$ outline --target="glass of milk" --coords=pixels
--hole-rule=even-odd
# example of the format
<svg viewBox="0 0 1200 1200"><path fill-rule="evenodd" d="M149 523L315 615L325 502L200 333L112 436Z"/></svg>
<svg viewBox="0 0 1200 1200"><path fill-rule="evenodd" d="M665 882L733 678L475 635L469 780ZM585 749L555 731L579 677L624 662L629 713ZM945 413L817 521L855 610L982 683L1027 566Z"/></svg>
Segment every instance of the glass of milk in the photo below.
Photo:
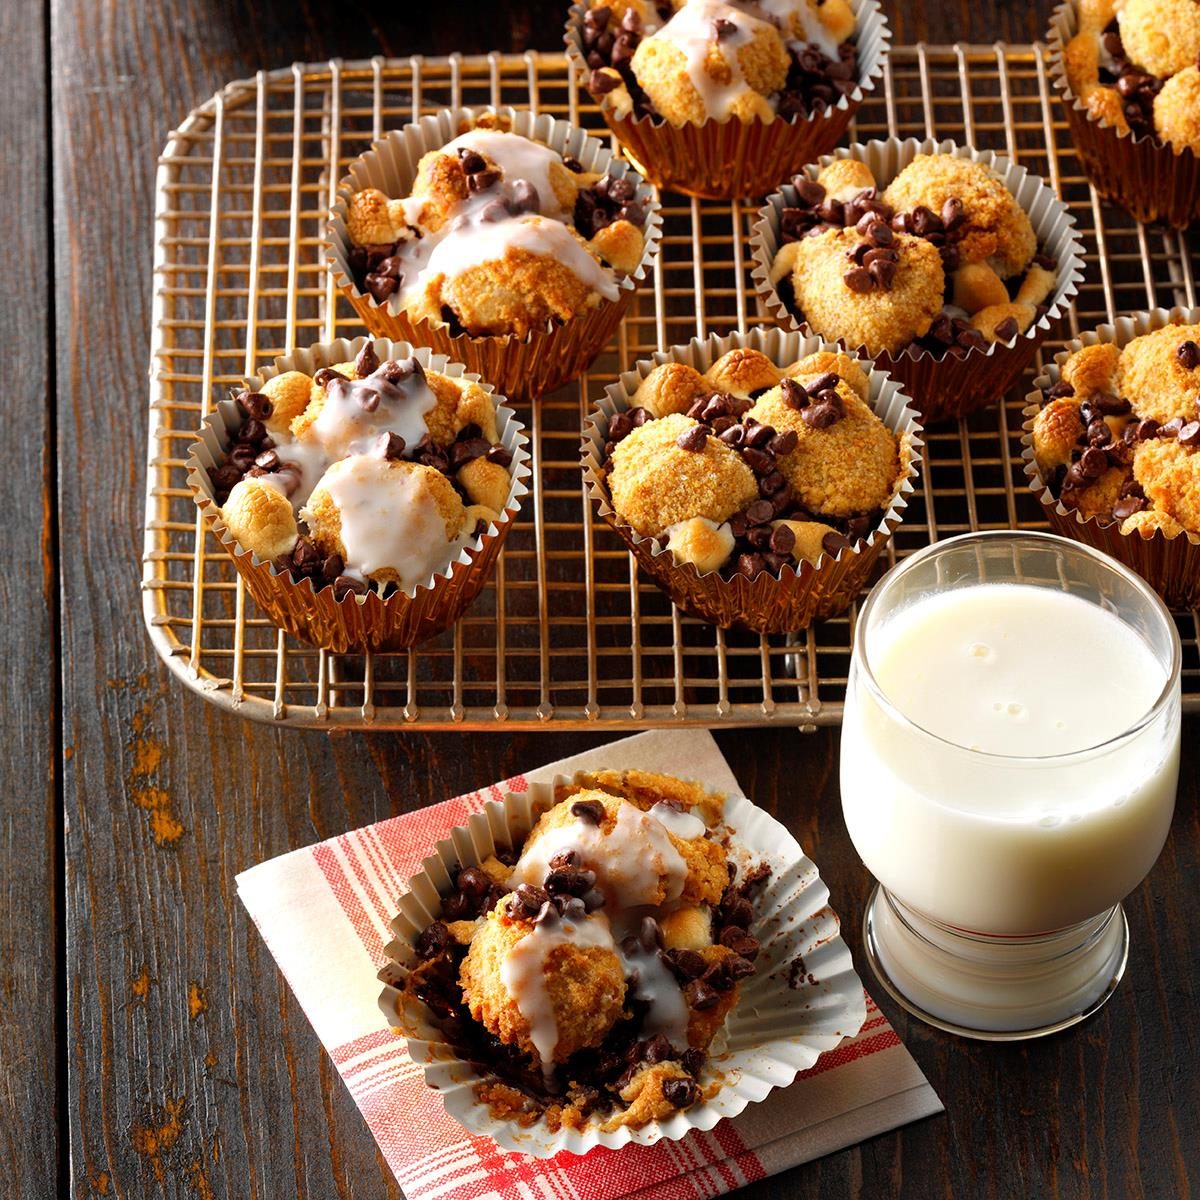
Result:
<svg viewBox="0 0 1200 1200"><path fill-rule="evenodd" d="M1180 750L1180 640L1171 616L1151 587L1116 561L1082 544L1045 533L998 531L956 537L929 547L892 568L868 597L856 625L842 732L840 779L845 820L856 850L878 882L865 919L865 943L873 969L896 1000L925 1021L953 1032L993 1039L1031 1037L1059 1030L1090 1015L1111 995L1125 968L1129 935L1120 902L1147 876L1165 842L1174 809Z"/></svg>

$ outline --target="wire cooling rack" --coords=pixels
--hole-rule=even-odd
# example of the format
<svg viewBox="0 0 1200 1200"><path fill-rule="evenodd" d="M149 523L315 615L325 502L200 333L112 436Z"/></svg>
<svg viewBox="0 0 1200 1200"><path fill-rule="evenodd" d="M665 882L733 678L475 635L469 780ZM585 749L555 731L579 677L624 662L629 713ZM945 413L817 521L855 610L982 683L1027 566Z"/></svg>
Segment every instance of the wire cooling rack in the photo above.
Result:
<svg viewBox="0 0 1200 1200"><path fill-rule="evenodd" d="M672 725L832 724L840 720L854 613L789 638L720 631L683 615L637 571L622 543L594 515L581 482L578 449L582 413L620 369L660 347L765 322L749 282L748 238L758 203L703 202L666 194L664 250L613 343L580 381L546 399L531 415L537 488L512 531L492 583L454 629L412 651L361 657L322 653L281 633L257 610L217 540L205 530L187 490L183 457L202 416L227 389L288 348L362 332L323 267L322 224L347 164L383 132L448 104L508 104L549 112L604 135L603 123L562 54L529 54L296 65L228 85L171 133L157 177L148 471L143 584L144 613L155 647L186 686L247 717L298 726L357 728L638 727ZM896 47L880 90L859 110L854 137L946 136L1004 153L1050 181L1072 210L1089 246L1088 273L1061 339L1138 308L1196 304L1199 235L1151 231L1098 199L1081 172L1039 45ZM1023 385L999 408L927 433L923 480L880 568L940 537L969 530L1044 525L1019 469ZM1183 683L1186 707L1200 709L1197 613L1177 614L1185 649Z"/></svg>

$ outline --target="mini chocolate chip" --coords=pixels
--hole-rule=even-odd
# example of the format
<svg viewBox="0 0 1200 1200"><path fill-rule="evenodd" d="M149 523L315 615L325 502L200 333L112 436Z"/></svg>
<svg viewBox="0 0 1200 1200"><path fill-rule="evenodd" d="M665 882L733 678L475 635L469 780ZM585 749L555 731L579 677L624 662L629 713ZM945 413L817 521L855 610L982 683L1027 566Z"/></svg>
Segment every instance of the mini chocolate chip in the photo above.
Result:
<svg viewBox="0 0 1200 1200"><path fill-rule="evenodd" d="M941 212L941 220L947 231L953 230L965 220L964 207L962 201L955 197L950 197L944 202Z"/></svg>
<svg viewBox="0 0 1200 1200"><path fill-rule="evenodd" d="M729 926L722 930L719 938L720 944L732 950L735 954L748 961L753 961L760 951L760 945L757 939L744 930L733 926Z"/></svg>
<svg viewBox="0 0 1200 1200"><path fill-rule="evenodd" d="M888 224L880 220L876 220L868 226L865 232L868 241L875 247L884 248L891 246L894 241L894 233Z"/></svg>
<svg viewBox="0 0 1200 1200"><path fill-rule="evenodd" d="M516 900L528 916L534 916L540 911L541 907L549 901L549 896L545 889L533 884L523 883L518 886L514 894Z"/></svg>
<svg viewBox="0 0 1200 1200"><path fill-rule="evenodd" d="M996 340L1003 343L1007 343L1013 339L1017 334L1019 330L1019 326L1017 321L1014 317L1009 316L997 324L994 329L994 336Z"/></svg>
<svg viewBox="0 0 1200 1200"><path fill-rule="evenodd" d="M649 915L642 918L639 930L639 940L642 947L647 951L651 951L663 947L663 937L661 929L656 920Z"/></svg>
<svg viewBox="0 0 1200 1200"><path fill-rule="evenodd" d="M406 447L404 439L391 430L379 436L376 444L379 454L384 458L390 460L397 460L401 458Z"/></svg>
<svg viewBox="0 0 1200 1200"><path fill-rule="evenodd" d="M689 1006L696 1011L705 1011L714 1007L720 1003L720 993L701 979L691 981L684 990Z"/></svg>
<svg viewBox="0 0 1200 1200"><path fill-rule="evenodd" d="M701 423L690 427L680 434L676 440L676 445L681 449L691 452L700 452L704 449L708 436L708 431Z"/></svg>
<svg viewBox="0 0 1200 1200"><path fill-rule="evenodd" d="M510 466L513 460L513 456L511 452L501 444L498 443L491 446L484 456L488 462L506 469Z"/></svg>
<svg viewBox="0 0 1200 1200"><path fill-rule="evenodd" d="M519 178L513 181L511 189L512 204L515 210L514 215L525 213L538 213L540 209L539 195L535 186L527 180Z"/></svg>
<svg viewBox="0 0 1200 1200"><path fill-rule="evenodd" d="M1193 420L1183 425L1180 429L1177 436L1180 444L1190 448L1200 445L1200 421Z"/></svg>
<svg viewBox="0 0 1200 1200"><path fill-rule="evenodd" d="M572 815L594 826L600 825L605 815L605 807L599 800L581 800L572 804L570 811Z"/></svg>
<svg viewBox="0 0 1200 1200"><path fill-rule="evenodd" d="M321 565L321 577L327 583L332 584L337 578L341 576L345 565L341 555L334 553L325 558Z"/></svg>
<svg viewBox="0 0 1200 1200"><path fill-rule="evenodd" d="M453 940L446 925L440 921L435 921L420 934L413 945L417 954L421 959L426 960L438 957L447 950Z"/></svg>
<svg viewBox="0 0 1200 1200"><path fill-rule="evenodd" d="M364 378L375 372L380 364L372 342L369 338L355 358L354 365L356 375L360 378Z"/></svg>
<svg viewBox="0 0 1200 1200"><path fill-rule="evenodd" d="M583 899L576 896L570 896L563 901L560 910L563 916L580 922L585 919L589 910Z"/></svg>
<svg viewBox="0 0 1200 1200"><path fill-rule="evenodd" d="M708 967L701 981L720 992L727 992L733 988L735 982L728 960L715 963Z"/></svg>
<svg viewBox="0 0 1200 1200"><path fill-rule="evenodd" d="M549 865L552 869L563 870L577 868L580 862L580 857L578 852L573 850L567 850L554 855L550 860Z"/></svg>
<svg viewBox="0 0 1200 1200"><path fill-rule="evenodd" d="M1108 465L1107 455L1103 451L1095 447L1090 447L1083 452L1078 464L1080 472L1085 479L1092 480L1097 478L1104 473Z"/></svg>
<svg viewBox="0 0 1200 1200"><path fill-rule="evenodd" d="M875 285L882 291L891 291L898 268L897 263L886 259L880 259L870 263L867 269Z"/></svg>
<svg viewBox="0 0 1200 1200"><path fill-rule="evenodd" d="M664 952L662 956L666 962L678 977L685 982L699 978L706 971L707 964L702 954L697 951L689 949L673 949Z"/></svg>
<svg viewBox="0 0 1200 1200"><path fill-rule="evenodd" d="M558 911L552 903L548 902L542 905L534 919L534 924L539 926L544 925L548 927L557 924L559 917Z"/></svg>
<svg viewBox="0 0 1200 1200"><path fill-rule="evenodd" d="M1143 498L1132 496L1119 499L1113 506L1112 513L1116 520L1122 521L1137 512L1141 511L1147 507L1147 501Z"/></svg>
<svg viewBox="0 0 1200 1200"><path fill-rule="evenodd" d="M1145 441L1157 437L1159 429L1159 422L1153 418L1146 418L1136 423L1136 436L1138 441Z"/></svg>
<svg viewBox="0 0 1200 1200"><path fill-rule="evenodd" d="M744 553L738 556L736 567L736 572L752 580L761 573L765 566L762 556L756 553Z"/></svg>
<svg viewBox="0 0 1200 1200"><path fill-rule="evenodd" d="M731 424L729 427L719 433L719 440L731 447L736 448L743 442L745 429L739 424Z"/></svg>
<svg viewBox="0 0 1200 1200"><path fill-rule="evenodd" d="M248 417L264 422L272 413L273 407L268 397L261 393L244 390L237 396L237 403Z"/></svg>
<svg viewBox="0 0 1200 1200"><path fill-rule="evenodd" d="M785 477L777 470L771 470L760 477L759 481L760 493L764 498L772 497L788 485Z"/></svg>
<svg viewBox="0 0 1200 1200"><path fill-rule="evenodd" d="M831 530L822 537L822 547L825 553L835 557L843 550L848 548L851 544L845 536L836 530Z"/></svg>
<svg viewBox="0 0 1200 1200"><path fill-rule="evenodd" d="M775 458L766 451L750 446L744 446L742 450L742 456L747 465L754 471L757 476L773 471L775 467Z"/></svg>
<svg viewBox="0 0 1200 1200"><path fill-rule="evenodd" d="M602 69L595 69L589 78L588 87L593 94L604 95L612 91L621 85L622 81L620 76L611 71Z"/></svg>
<svg viewBox="0 0 1200 1200"><path fill-rule="evenodd" d="M706 1062L705 1052L697 1048L690 1048L680 1057L680 1063L687 1072L694 1077L698 1077Z"/></svg>
<svg viewBox="0 0 1200 1200"><path fill-rule="evenodd" d="M698 1087L693 1079L687 1078L673 1077L662 1082L662 1093L665 1100L676 1108L685 1108L694 1103L698 1095Z"/></svg>
<svg viewBox="0 0 1200 1200"><path fill-rule="evenodd" d="M790 407L796 410L803 410L810 402L808 393L804 387L794 379L786 378L780 384L782 400Z"/></svg>
<svg viewBox="0 0 1200 1200"><path fill-rule="evenodd" d="M712 22L714 35L717 41L723 41L735 35L738 29L736 23L725 18L718 18Z"/></svg>
<svg viewBox="0 0 1200 1200"><path fill-rule="evenodd" d="M796 449L799 440L796 431L791 429L778 433L767 442L767 448L772 454L779 456L791 453Z"/></svg>
<svg viewBox="0 0 1200 1200"><path fill-rule="evenodd" d="M816 208L825 200L826 190L823 185L807 177L799 175L793 178L792 182L800 202L811 208Z"/></svg>
<svg viewBox="0 0 1200 1200"><path fill-rule="evenodd" d="M1185 423L1182 417L1175 417L1159 427L1157 436L1160 438L1173 438L1178 436Z"/></svg>
<svg viewBox="0 0 1200 1200"><path fill-rule="evenodd" d="M869 271L860 267L855 267L843 274L843 282L849 289L857 294L866 294L874 290L875 283Z"/></svg>
<svg viewBox="0 0 1200 1200"><path fill-rule="evenodd" d="M769 542L770 548L775 554L786 555L791 553L794 548L796 539L794 533L791 528L783 523L773 528Z"/></svg>
<svg viewBox="0 0 1200 1200"><path fill-rule="evenodd" d="M586 911L590 912L604 907L606 902L603 893L596 888L592 888L585 893L582 898Z"/></svg>
<svg viewBox="0 0 1200 1200"><path fill-rule="evenodd" d="M487 190L500 181L501 175L500 171L495 169L486 169L468 177L468 188L470 192L481 192Z"/></svg>
<svg viewBox="0 0 1200 1200"><path fill-rule="evenodd" d="M772 521L774 514L772 505L766 501L761 499L753 502L745 509L745 516L747 523L751 526L762 525Z"/></svg>
<svg viewBox="0 0 1200 1200"><path fill-rule="evenodd" d="M801 415L806 424L815 429L820 430L826 429L837 423L840 418L839 414L832 404L823 401L811 405L803 411Z"/></svg>
<svg viewBox="0 0 1200 1200"><path fill-rule="evenodd" d="M1184 369L1191 370L1200 365L1200 347L1195 340L1187 340L1180 344L1176 352L1177 360Z"/></svg>
<svg viewBox="0 0 1200 1200"><path fill-rule="evenodd" d="M316 371L313 377L314 382L318 385L326 388L330 382L336 380L346 381L346 376L329 367L324 367Z"/></svg>
<svg viewBox="0 0 1200 1200"><path fill-rule="evenodd" d="M457 887L466 893L477 897L486 894L492 886L492 882L488 875L478 867L469 867L460 871L455 881Z"/></svg>
<svg viewBox="0 0 1200 1200"><path fill-rule="evenodd" d="M338 576L333 582L336 599L341 600L350 595L365 595L368 590L367 584L362 581L343 574Z"/></svg>
<svg viewBox="0 0 1200 1200"><path fill-rule="evenodd" d="M563 164L565 168L573 173L578 174L583 172L583 165L577 158L567 155L563 155ZM627 10L631 12L634 10Z"/></svg>
<svg viewBox="0 0 1200 1200"><path fill-rule="evenodd" d="M486 169L486 160L477 152L465 147L460 147L458 151L462 168L470 176Z"/></svg>
<svg viewBox="0 0 1200 1200"><path fill-rule="evenodd" d="M1110 393L1100 392L1089 396L1089 402L1100 414L1113 416L1122 415L1130 412L1132 406L1128 400Z"/></svg>
<svg viewBox="0 0 1200 1200"><path fill-rule="evenodd" d="M254 461L257 467L268 473L276 470L280 464L280 460L277 454L274 450L267 450L256 457Z"/></svg>

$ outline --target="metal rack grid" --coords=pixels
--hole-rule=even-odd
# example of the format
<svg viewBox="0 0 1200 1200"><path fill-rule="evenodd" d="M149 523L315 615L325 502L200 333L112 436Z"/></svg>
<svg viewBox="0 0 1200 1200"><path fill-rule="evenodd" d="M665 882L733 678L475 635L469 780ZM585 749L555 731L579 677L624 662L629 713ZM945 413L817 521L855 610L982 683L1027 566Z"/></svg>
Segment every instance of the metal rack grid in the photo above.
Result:
<svg viewBox="0 0 1200 1200"><path fill-rule="evenodd" d="M413 651L363 657L330 655L283 635L258 611L217 540L205 530L187 490L183 456L201 417L228 388L287 348L360 332L348 304L337 296L320 257L323 219L348 162L386 130L449 104L509 104L546 111L602 133L602 121L562 54L525 54L297 65L231 84L191 114L170 137L158 171L143 600L151 640L179 679L208 699L247 717L298 726L357 728L643 727L657 725L834 724L840 719L854 612L789 639L721 631L682 615L636 568L620 541L593 513L581 484L577 450L582 413L621 367L661 347L764 322L750 285L748 237L758 203L703 202L666 194L664 248L650 286L643 287L612 345L579 382L547 398L532 414L536 490L509 538L493 582L455 628ZM880 90L859 111L852 137L947 136L1007 154L1050 181L1075 214L1089 247L1088 273L1062 339L1133 309L1197 303L1198 233L1151 231L1099 200L1080 172L1040 45L896 47ZM1022 386L1000 408L927 433L923 480L880 568L942 536L973 529L1044 526L1019 470ZM1200 710L1200 617L1177 615L1184 646L1184 704Z"/></svg>

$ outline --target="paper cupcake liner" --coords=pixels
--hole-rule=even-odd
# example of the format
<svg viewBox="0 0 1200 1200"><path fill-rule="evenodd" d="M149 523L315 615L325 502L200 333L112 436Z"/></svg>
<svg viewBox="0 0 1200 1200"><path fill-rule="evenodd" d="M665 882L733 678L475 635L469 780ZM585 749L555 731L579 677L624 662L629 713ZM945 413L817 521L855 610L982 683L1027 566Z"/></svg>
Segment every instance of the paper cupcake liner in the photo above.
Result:
<svg viewBox="0 0 1200 1200"><path fill-rule="evenodd" d="M902 383L926 425L942 420L959 418L999 402L1033 360L1038 348L1074 300L1084 273L1084 248L1071 213L1042 179L991 151L980 151L948 141L893 139L844 147L803 169L814 180L821 169L836 159L853 158L867 163L881 189L919 154L949 154L978 163L998 176L1030 218L1042 251L1056 257L1058 280L1045 314L1007 346L992 342L984 350L970 349L964 357L948 355L939 361L926 349L912 344L894 355L887 352L872 353L875 363ZM792 313L769 278L772 265L780 247L781 209L798 203L794 187L788 183L767 199L752 232L753 278L758 295L771 315L787 328L820 333Z"/></svg>
<svg viewBox="0 0 1200 1200"><path fill-rule="evenodd" d="M671 552L623 522L613 508L604 472L604 449L612 416L629 408L638 385L656 366L669 361L684 362L702 373L720 356L737 347L759 350L781 368L817 351L837 349L816 336L773 329L757 329L748 333L698 340L655 353L654 358L638 362L605 391L585 426L582 450L583 476L600 514L625 543L644 572L685 612L723 628L738 626L762 633L792 632L846 610L859 594L895 528L900 524L919 469L922 428L900 384L865 360L861 364L869 376L869 402L876 413L902 439L901 478L880 522L865 539L833 556L824 553L816 566L804 560L796 569L786 565L777 576L765 571L752 580L739 574L725 580L716 570L702 575L693 563L676 564Z"/></svg>
<svg viewBox="0 0 1200 1200"><path fill-rule="evenodd" d="M474 1094L475 1085L490 1077L459 1057L445 1041L425 1006L398 988L416 957L413 946L418 934L440 914L442 896L451 890L451 867L477 865L498 847L512 848L523 840L540 814L554 804L555 788L572 781L561 775L550 784L533 784L529 792L491 801L435 846L399 901L399 914L390 924L396 938L384 949L389 961L378 975L385 986L378 1003L390 1024L406 1036L410 1058L423 1067L425 1082L441 1093L447 1113L471 1132L492 1138L501 1147L542 1158L564 1151L582 1155L598 1145L614 1149L633 1141L644 1145L681 1138L693 1129L706 1130L766 1097L773 1088L787 1086L822 1054L859 1031L865 1019L865 998L823 881L792 835L768 814L740 795L726 797L724 820L735 840L734 857L770 862L774 873L757 902L753 932L762 944L755 975L747 979L724 1028L724 1051L710 1060L722 1085L712 1098L659 1123L604 1132L595 1124L552 1132L543 1119L528 1128L496 1118ZM805 983L799 989L789 986L789 971L798 958L802 960Z"/></svg>
<svg viewBox="0 0 1200 1200"><path fill-rule="evenodd" d="M351 163L328 221L324 254L335 283L373 335L429 347L491 382L502 395L530 401L566 384L586 370L615 333L639 283L645 278L660 247L663 222L655 189L597 139L562 120L525 111L493 107L446 109L389 133ZM408 195L422 154L439 148L457 136L463 123L472 123L485 113L506 117L514 133L542 142L561 154L576 158L586 171L626 178L637 185L636 197L646 208L643 257L632 275L616 277L620 292L615 300L600 299L597 305L563 322L551 322L523 337L454 335L446 324L412 317L400 308L397 294L382 305L356 286L347 262L352 243L347 232L348 203L356 191L375 186L391 198Z"/></svg>
<svg viewBox="0 0 1200 1200"><path fill-rule="evenodd" d="M1062 98L1074 145L1085 173L1099 194L1123 207L1141 223L1161 222L1180 230L1200 217L1200 158L1190 147L1176 148L1150 137L1120 130L1088 110L1072 90L1066 75L1064 49L1079 30L1074 0L1067 0L1054 10L1047 36L1050 54L1049 69L1051 81Z"/></svg>
<svg viewBox="0 0 1200 1200"><path fill-rule="evenodd" d="M1123 534L1116 519L1087 518L1055 498L1036 465L1032 442L1033 421L1043 404L1043 391L1059 381L1062 364L1070 354L1088 345L1111 342L1122 348L1132 340L1172 323L1200 324L1200 308L1157 309L1128 316L1088 332L1071 342L1034 381L1034 390L1026 396L1022 442L1022 462L1030 490L1039 501L1054 531L1107 553L1143 577L1171 607L1200 608L1200 536L1186 532L1171 539L1157 529L1147 539L1139 533Z"/></svg>
<svg viewBox="0 0 1200 1200"><path fill-rule="evenodd" d="M207 416L187 457L188 483L198 508L234 563L254 599L276 625L312 645L338 653L393 650L412 646L450 627L483 589L524 496L531 473L524 426L498 396L496 414L500 441L513 455L509 496L499 521L491 524L478 541L412 591L397 590L385 599L373 591L364 596L349 594L338 601L331 586L316 591L310 579L294 582L290 574L242 547L224 526L207 471L222 462L242 418L234 401L225 399ZM321 367L354 359L367 337L315 345L275 359L274 365L246 382L255 391L268 379L291 369L311 374ZM400 342L375 339L380 359L416 357L423 366L452 377L477 380L490 393L494 388L444 356Z"/></svg>
<svg viewBox="0 0 1200 1200"><path fill-rule="evenodd" d="M866 95L874 91L882 76L893 34L877 0L849 0L856 15L860 74L857 89L821 115L746 122L735 118L676 127L658 117L617 116L609 97L594 97L609 128L644 175L660 187L704 198L719 199L765 195L802 165L835 148ZM571 7L565 35L566 50L586 78L588 73L582 41L583 16L590 5L578 2Z"/></svg>

